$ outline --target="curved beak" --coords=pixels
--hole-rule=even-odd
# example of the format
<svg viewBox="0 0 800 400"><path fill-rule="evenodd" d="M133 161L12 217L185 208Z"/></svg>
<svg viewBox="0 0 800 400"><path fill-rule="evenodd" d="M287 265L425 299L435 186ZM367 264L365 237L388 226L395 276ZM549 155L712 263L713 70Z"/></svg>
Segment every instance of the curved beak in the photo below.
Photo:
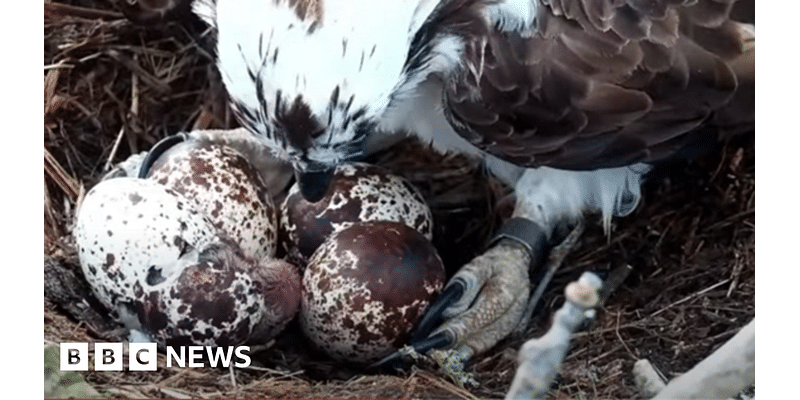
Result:
<svg viewBox="0 0 800 400"><path fill-rule="evenodd" d="M333 168L329 169L316 171L308 171L304 172L300 171L295 172L301 194L306 201L314 203L322 199L326 194L330 185L334 172Z"/></svg>

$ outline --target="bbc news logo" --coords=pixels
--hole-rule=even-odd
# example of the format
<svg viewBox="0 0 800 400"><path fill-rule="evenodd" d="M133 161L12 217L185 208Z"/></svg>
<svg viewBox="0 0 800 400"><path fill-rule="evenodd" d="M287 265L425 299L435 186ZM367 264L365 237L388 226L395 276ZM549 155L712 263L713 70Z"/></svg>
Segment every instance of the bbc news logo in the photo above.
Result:
<svg viewBox="0 0 800 400"><path fill-rule="evenodd" d="M174 366L196 368L221 366L227 368L231 366L241 368L248 367L251 362L249 355L249 346L212 347L208 346L182 346L176 347L166 346L166 367ZM128 363L127 370L132 371L157 371L157 356L158 348L156 343L128 343ZM94 343L94 371L123 371L123 343ZM89 371L89 343L60 343L60 367L62 371Z"/></svg>

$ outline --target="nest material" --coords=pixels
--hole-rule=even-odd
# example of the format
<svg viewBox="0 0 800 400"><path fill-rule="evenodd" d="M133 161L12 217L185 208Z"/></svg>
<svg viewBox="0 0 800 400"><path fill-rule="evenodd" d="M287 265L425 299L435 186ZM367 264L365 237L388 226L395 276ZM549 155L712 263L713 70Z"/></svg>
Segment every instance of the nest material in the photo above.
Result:
<svg viewBox="0 0 800 400"><path fill-rule="evenodd" d="M645 188L643 202L632 216L616 220L610 236L605 236L598 224L591 226L554 280L530 329L508 338L467 366L480 384L475 388L460 388L436 368L424 368L397 375L373 375L335 363L297 342L297 326L290 326L271 348L257 356L253 367L245 370L160 368L156 373L115 372L85 373L86 381L105 394L124 397L451 397L468 398L503 397L516 369L516 350L527 339L545 332L550 314L563 302L563 287L585 270L606 271L622 279L620 287L607 298L598 316L575 340L554 388L554 398L636 398L631 371L635 360L646 357L669 378L687 370L732 336L755 315L755 222L754 139L752 134L736 140L692 163L676 162L656 168ZM103 0L77 0L45 4L45 128L45 228L44 256L61 267L46 269L45 279L82 279L69 232L81 194L93 185L108 166L145 149L167 134L198 128L235 128L199 20L187 19L144 28L133 25ZM508 188L484 175L480 167L458 156L441 156L408 140L374 157L374 161L407 178L422 191L434 214L437 228L433 241L451 271L478 254L503 215ZM77 321L73 309L45 300L45 342L93 342L114 336L104 321ZM56 286L45 284L46 292Z"/></svg>

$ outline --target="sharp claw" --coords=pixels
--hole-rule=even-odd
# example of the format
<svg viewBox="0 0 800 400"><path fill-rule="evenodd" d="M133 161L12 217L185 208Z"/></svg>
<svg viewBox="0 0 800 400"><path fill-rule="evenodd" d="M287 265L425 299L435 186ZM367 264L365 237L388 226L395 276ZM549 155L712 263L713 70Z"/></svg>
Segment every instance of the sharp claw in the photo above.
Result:
<svg viewBox="0 0 800 400"><path fill-rule="evenodd" d="M419 353L426 353L431 350L436 349L440 349L445 348L451 346L454 342L454 338L450 335L444 332L440 333L411 344L415 351Z"/></svg>
<svg viewBox="0 0 800 400"><path fill-rule="evenodd" d="M422 354L426 353L431 350L444 348L453 344L455 338L445 333L440 333L418 341L412 342L411 346L414 352ZM404 369L409 363L409 351L401 349L368 366L368 369L374 370L389 369L393 370Z"/></svg>
<svg viewBox="0 0 800 400"><path fill-rule="evenodd" d="M404 370L408 366L409 362L401 351L397 351L372 364L367 367L367 370L374 371L397 370Z"/></svg>
<svg viewBox="0 0 800 400"><path fill-rule="evenodd" d="M138 178L143 179L147 177L150 169L157 159L168 150L177 144L187 140L187 134L179 133L174 135L168 136L162 139L154 145L145 157L139 171Z"/></svg>
<svg viewBox="0 0 800 400"><path fill-rule="evenodd" d="M465 266L458 272L457 277L463 278L466 284L465 293L460 301L449 307L443 314L445 319L433 333L447 332L455 338L457 346L466 346L475 354L482 352L495 344L513 330L521 318L524 307L529 295L528 267L531 262L527 252L514 242L506 244L501 242L494 247Z"/></svg>
<svg viewBox="0 0 800 400"><path fill-rule="evenodd" d="M455 279L437 298L431 305L426 313L411 334L411 344L425 340L436 327L439 322L442 315L447 308L460 300L464 293L467 285L460 279Z"/></svg>

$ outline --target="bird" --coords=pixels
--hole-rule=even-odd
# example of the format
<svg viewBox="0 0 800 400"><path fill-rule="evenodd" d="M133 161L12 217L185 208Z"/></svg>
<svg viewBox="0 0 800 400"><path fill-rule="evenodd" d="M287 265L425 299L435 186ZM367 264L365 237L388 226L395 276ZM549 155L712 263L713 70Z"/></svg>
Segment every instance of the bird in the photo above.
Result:
<svg viewBox="0 0 800 400"><path fill-rule="evenodd" d="M527 299L532 291L531 275L560 236L561 227L579 223L589 214L598 214L607 233L613 218L633 213L642 196L642 184L653 163L690 154L699 148L754 129L755 44L754 1L725 0L195 0L191 9L208 25L215 44L216 64L239 122L278 157L292 164L302 195L311 202L324 197L336 166L359 161L401 135L413 136L443 153L460 153L484 163L486 169L512 187L517 197L513 215L500 229L490 248L458 270L424 320L427 326L412 335L412 341L424 348L447 348L466 360L496 345L524 319Z"/></svg>

